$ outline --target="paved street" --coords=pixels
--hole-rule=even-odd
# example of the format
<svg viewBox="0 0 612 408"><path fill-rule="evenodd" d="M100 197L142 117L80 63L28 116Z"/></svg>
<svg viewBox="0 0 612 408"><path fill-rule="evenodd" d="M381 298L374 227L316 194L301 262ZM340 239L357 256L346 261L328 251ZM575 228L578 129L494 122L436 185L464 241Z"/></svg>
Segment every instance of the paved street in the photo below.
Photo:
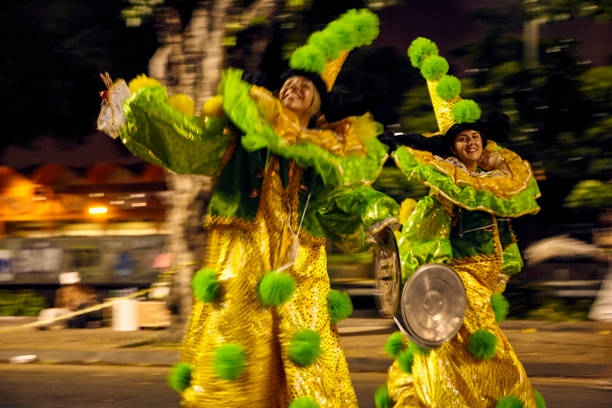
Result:
<svg viewBox="0 0 612 408"><path fill-rule="evenodd" d="M0 408L138 408L179 407L177 394L166 385L167 367L155 367L47 365L38 364L30 365L20 365L0 364ZM554 379L532 378L533 385L540 390L547 401L549 408L561 407L566 408L609 408L612 404L612 383L606 383L599 379ZM361 408L374 408L373 397L374 390L385 380L385 373L358 372L352 374Z"/></svg>

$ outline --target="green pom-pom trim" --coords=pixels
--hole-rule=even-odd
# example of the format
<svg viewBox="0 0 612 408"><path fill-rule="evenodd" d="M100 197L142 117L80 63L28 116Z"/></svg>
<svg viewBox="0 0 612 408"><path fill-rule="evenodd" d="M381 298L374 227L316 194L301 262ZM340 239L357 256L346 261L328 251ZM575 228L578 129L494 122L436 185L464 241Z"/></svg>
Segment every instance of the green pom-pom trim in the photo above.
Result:
<svg viewBox="0 0 612 408"><path fill-rule="evenodd" d="M546 404L544 399L540 392L538 390L534 389L533 390L536 401L537 408L546 408Z"/></svg>
<svg viewBox="0 0 612 408"><path fill-rule="evenodd" d="M437 80L447 73L449 69L449 65L445 58L436 55L426 58L421 67L421 73L424 78L431 81Z"/></svg>
<svg viewBox="0 0 612 408"><path fill-rule="evenodd" d="M311 45L321 50L324 54L327 60L332 60L337 58L343 49L343 44L339 37L335 35L331 32L327 30L322 31L318 31L312 34L309 38L307 42L308 45Z"/></svg>
<svg viewBox="0 0 612 408"><path fill-rule="evenodd" d="M495 335L489 331L485 330L477 330L470 338L467 347L471 354L475 357L480 359L487 360L491 359L495 355L498 341Z"/></svg>
<svg viewBox="0 0 612 408"><path fill-rule="evenodd" d="M279 306L286 302L292 295L296 286L295 279L291 276L283 272L270 271L264 275L258 287L258 294L262 303L267 306Z"/></svg>
<svg viewBox="0 0 612 408"><path fill-rule="evenodd" d="M234 380L241 376L244 369L246 357L245 354L244 347L236 343L231 343L220 346L216 350L213 359L213 369L216 375L222 379L229 380Z"/></svg>
<svg viewBox="0 0 612 408"><path fill-rule="evenodd" d="M215 300L219 297L220 287L217 277L217 273L211 269L200 269L194 276L191 283L194 296L203 302L210 302Z"/></svg>
<svg viewBox="0 0 612 408"><path fill-rule="evenodd" d="M409 348L406 350L402 351L399 355L397 359L399 365L403 372L410 374L412 373L412 368L414 360L414 348Z"/></svg>
<svg viewBox="0 0 612 408"><path fill-rule="evenodd" d="M413 352L414 353L418 353L423 355L427 355L429 354L431 350L426 348L421 347L413 343L410 343L409 347Z"/></svg>
<svg viewBox="0 0 612 408"><path fill-rule="evenodd" d="M449 75L444 75L440 80L436 88L436 92L439 97L445 100L450 100L460 95L461 89L461 83L459 79L453 76Z"/></svg>
<svg viewBox="0 0 612 408"><path fill-rule="evenodd" d="M404 336L400 331L396 331L390 335L385 344L384 349L387 354L393 358L397 358L404 348Z"/></svg>
<svg viewBox="0 0 612 408"><path fill-rule="evenodd" d="M375 403L376 408L392 408L393 402L389 395L387 385L385 384L376 389L374 397Z"/></svg>
<svg viewBox="0 0 612 408"><path fill-rule="evenodd" d="M514 396L502 396L498 401L495 407L496 408L523 408L524 406L523 402L518 398Z"/></svg>
<svg viewBox="0 0 612 408"><path fill-rule="evenodd" d="M320 407L316 400L313 397L309 396L301 396L292 401L290 405L289 404L289 408L318 408Z"/></svg>
<svg viewBox="0 0 612 408"><path fill-rule="evenodd" d="M456 123L472 123L480 119L481 115L481 110L477 103L472 100L465 99L456 103L452 110L453 119L454 119Z"/></svg>
<svg viewBox="0 0 612 408"><path fill-rule="evenodd" d="M325 53L320 49L312 45L306 45L296 49L292 55L289 62L289 66L294 69L299 69L320 74L323 72L326 62Z"/></svg>
<svg viewBox="0 0 612 408"><path fill-rule="evenodd" d="M173 366L167 378L168 383L170 387L179 393L183 392L189 385L191 380L191 364L184 362L179 362Z"/></svg>
<svg viewBox="0 0 612 408"><path fill-rule="evenodd" d="M295 363L302 366L309 366L318 358L321 353L321 340L319 335L316 331L309 329L303 329L296 332L292 337L289 347L289 358Z"/></svg>
<svg viewBox="0 0 612 408"><path fill-rule="evenodd" d="M350 24L340 19L337 20L333 21L328 25L324 31L328 31L340 39L342 43L345 50L350 51L357 46L356 39L356 29Z"/></svg>
<svg viewBox="0 0 612 408"><path fill-rule="evenodd" d="M377 16L368 9L353 10L353 9L343 15L340 20L350 25L354 28L353 38L355 46L369 45L379 35L379 20Z"/></svg>
<svg viewBox="0 0 612 408"><path fill-rule="evenodd" d="M421 37L414 39L408 49L407 53L410 58L413 67L420 69L423 63L427 57L432 56L438 56L438 48L436 44L427 38Z"/></svg>
<svg viewBox="0 0 612 408"><path fill-rule="evenodd" d="M352 302L348 294L344 292L332 289L329 292L327 296L327 303L328 310L330 317L330 324L334 325L343 320L347 318L351 315L353 311L353 307Z"/></svg>
<svg viewBox="0 0 612 408"><path fill-rule="evenodd" d="M496 322L501 322L505 320L508 314L509 310L509 303L504 296L500 293L494 293L491 297L491 304L495 317Z"/></svg>

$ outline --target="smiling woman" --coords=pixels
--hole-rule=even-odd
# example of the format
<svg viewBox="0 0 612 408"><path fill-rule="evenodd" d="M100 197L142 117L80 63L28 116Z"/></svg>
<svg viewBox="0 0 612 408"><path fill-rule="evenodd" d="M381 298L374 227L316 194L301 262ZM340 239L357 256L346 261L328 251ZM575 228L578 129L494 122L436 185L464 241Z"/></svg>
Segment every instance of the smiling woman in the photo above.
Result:
<svg viewBox="0 0 612 408"><path fill-rule="evenodd" d="M290 76L284 83L279 93L279 97L283 105L290 109L297 114L302 127L307 127L313 115L320 113L321 105L321 98L313 82L307 78L302 76Z"/></svg>

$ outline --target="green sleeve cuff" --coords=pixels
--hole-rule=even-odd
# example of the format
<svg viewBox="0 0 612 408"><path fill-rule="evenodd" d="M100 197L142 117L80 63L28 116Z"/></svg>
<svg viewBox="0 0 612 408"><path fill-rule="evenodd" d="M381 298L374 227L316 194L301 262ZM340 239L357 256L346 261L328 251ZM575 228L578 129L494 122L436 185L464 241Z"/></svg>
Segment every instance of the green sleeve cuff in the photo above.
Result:
<svg viewBox="0 0 612 408"><path fill-rule="evenodd" d="M516 243L512 243L507 247L503 251L502 255L502 259L501 272L507 275L513 275L518 273L522 270L523 264L522 258L519 251L518 247Z"/></svg>

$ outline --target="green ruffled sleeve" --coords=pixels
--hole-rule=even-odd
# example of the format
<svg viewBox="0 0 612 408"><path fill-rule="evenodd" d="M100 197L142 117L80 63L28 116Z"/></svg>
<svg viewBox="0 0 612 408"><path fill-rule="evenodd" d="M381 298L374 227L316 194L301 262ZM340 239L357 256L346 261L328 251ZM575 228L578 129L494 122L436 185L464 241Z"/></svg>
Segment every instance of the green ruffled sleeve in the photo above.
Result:
<svg viewBox="0 0 612 408"><path fill-rule="evenodd" d="M120 138L129 150L143 159L181 174L195 174L214 176L222 169L224 156L231 142L231 134L226 130L227 118L202 118L181 113L167 104L168 97L163 87L143 87L123 103L123 109L127 122L120 132Z"/></svg>
<svg viewBox="0 0 612 408"><path fill-rule="evenodd" d="M523 267L523 263L522 258L516 243L512 243L502 251L502 258L501 273L508 275L513 275L519 273Z"/></svg>
<svg viewBox="0 0 612 408"><path fill-rule="evenodd" d="M399 209L397 202L390 197L365 185L354 185L336 189L329 195L325 204L317 212L318 221L327 238L345 252L355 252L367 249L368 245L366 241L369 232L387 222L391 223L398 217Z"/></svg>
<svg viewBox="0 0 612 408"><path fill-rule="evenodd" d="M453 255L450 239L451 219L445 208L431 196L427 196L419 200L408 219L404 223L398 244L402 269L402 279L404 283L419 266L431 263L450 263Z"/></svg>

